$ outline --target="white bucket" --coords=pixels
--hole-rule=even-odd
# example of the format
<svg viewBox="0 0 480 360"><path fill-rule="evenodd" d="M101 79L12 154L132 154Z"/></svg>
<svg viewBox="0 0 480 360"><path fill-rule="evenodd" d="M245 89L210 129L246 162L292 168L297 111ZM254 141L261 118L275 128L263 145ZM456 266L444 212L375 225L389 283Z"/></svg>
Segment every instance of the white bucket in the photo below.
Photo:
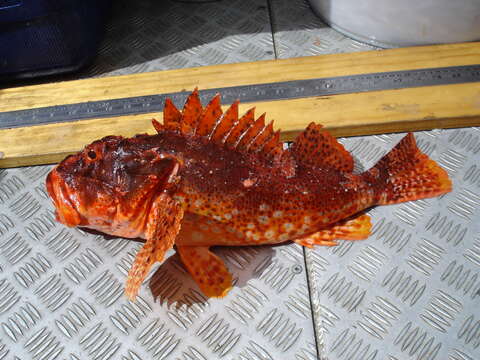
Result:
<svg viewBox="0 0 480 360"><path fill-rule="evenodd" d="M480 0L309 0L312 7L320 17L335 29L354 39L383 47L392 47L473 41L480 40Z"/></svg>

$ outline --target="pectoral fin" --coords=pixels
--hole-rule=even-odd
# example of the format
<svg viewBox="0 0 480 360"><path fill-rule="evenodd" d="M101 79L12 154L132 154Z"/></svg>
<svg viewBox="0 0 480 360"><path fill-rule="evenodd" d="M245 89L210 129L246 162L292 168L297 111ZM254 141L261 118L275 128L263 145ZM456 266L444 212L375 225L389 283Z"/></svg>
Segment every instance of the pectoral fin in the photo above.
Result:
<svg viewBox="0 0 480 360"><path fill-rule="evenodd" d="M168 195L163 192L154 202L148 217L146 228L145 236L147 240L145 244L138 253L128 275L125 291L126 295L130 300L134 300L142 283L147 275L152 265L158 261L162 261L166 252L173 247L176 236L180 229L180 223L183 216L183 210L179 204Z"/></svg>
<svg viewBox="0 0 480 360"><path fill-rule="evenodd" d="M303 238L293 240L300 245L312 248L314 245L333 246L337 245L336 240L361 240L366 238L370 235L371 225L370 217L366 213L355 218L340 222L329 228L310 235Z"/></svg>
<svg viewBox="0 0 480 360"><path fill-rule="evenodd" d="M224 297L232 287L232 276L223 261L217 256L210 251L208 247L196 246L177 246L177 250L184 264L189 272L204 294L209 297Z"/></svg>

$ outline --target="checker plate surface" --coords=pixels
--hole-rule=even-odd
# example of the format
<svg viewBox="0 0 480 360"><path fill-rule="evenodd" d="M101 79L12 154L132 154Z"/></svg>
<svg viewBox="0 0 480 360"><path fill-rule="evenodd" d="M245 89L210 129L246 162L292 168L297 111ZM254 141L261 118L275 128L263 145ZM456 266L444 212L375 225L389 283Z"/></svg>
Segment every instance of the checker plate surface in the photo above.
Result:
<svg viewBox="0 0 480 360"><path fill-rule="evenodd" d="M313 325L302 248L294 244L275 248L265 247L233 249L223 248L218 251L234 274L236 281L235 289L225 298L208 300L201 294L181 264L177 255L173 253L146 281L136 302L127 301L123 293L126 275L136 252L142 244L123 239L107 239L103 236L89 234L77 229L68 229L54 220L53 210L45 191L44 179L51 166L41 166L4 170L0 174L0 268L0 321L1 333L0 358L9 351L8 360L14 355L21 359L35 358L104 359L206 359L215 358L238 359L275 359L278 352L289 358L316 355Z"/></svg>
<svg viewBox="0 0 480 360"><path fill-rule="evenodd" d="M454 191L441 197L376 208L369 211L374 227L368 240L356 242L343 242L336 248L308 250L306 254L319 347L323 359L391 359L466 359L471 360L480 358L480 317L477 309L480 302L480 191L480 128L440 130L415 133L417 142L422 150L447 170L454 183ZM358 160L358 168L369 168L404 135L396 134L345 139L341 140Z"/></svg>

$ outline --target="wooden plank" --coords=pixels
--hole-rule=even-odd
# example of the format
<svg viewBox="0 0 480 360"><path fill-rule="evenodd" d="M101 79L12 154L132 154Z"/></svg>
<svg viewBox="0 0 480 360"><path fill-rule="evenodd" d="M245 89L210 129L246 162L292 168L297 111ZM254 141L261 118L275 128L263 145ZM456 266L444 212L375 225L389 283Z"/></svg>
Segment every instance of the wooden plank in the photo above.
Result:
<svg viewBox="0 0 480 360"><path fill-rule="evenodd" d="M201 89L301 79L350 75L377 72L420 69L425 68L480 64L480 43L465 43L463 44L454 44L351 53L245 63L230 64L155 72L105 78L98 78L23 87L0 89L0 112L39 107L118 98L190 90L197 86Z"/></svg>
<svg viewBox="0 0 480 360"><path fill-rule="evenodd" d="M474 83L425 87L319 97L304 99L264 102L255 104L258 114L266 112L269 119L275 119L275 127L283 129L285 140L291 138L306 127L309 122L314 121L322 123L336 136L350 136L442 128L449 128L480 125L480 86ZM85 145L96 139L112 134L130 136L139 133L154 133L150 121L153 116L161 119L161 113L88 120L69 123L64 123L0 130L0 151L5 152L0 160L0 167L10 167L58 162L68 154L78 151ZM240 109L243 113L251 104L242 104Z"/></svg>

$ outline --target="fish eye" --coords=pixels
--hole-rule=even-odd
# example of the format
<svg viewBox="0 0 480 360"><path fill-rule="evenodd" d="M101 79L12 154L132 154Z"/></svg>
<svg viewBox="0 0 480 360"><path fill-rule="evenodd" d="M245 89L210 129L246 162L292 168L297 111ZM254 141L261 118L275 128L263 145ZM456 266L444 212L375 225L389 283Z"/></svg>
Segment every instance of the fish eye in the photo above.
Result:
<svg viewBox="0 0 480 360"><path fill-rule="evenodd" d="M87 155L88 155L89 158L93 160L96 159L96 155L97 156L95 151L91 150L90 150Z"/></svg>

